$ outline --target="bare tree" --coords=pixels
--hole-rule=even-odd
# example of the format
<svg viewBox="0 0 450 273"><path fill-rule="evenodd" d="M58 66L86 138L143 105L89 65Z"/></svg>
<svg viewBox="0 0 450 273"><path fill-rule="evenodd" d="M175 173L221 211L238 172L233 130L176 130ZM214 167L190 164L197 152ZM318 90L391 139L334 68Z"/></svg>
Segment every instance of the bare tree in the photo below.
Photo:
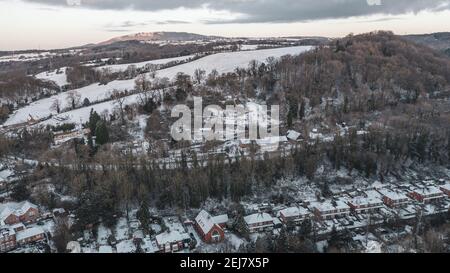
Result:
<svg viewBox="0 0 450 273"><path fill-rule="evenodd" d="M70 229L70 225L67 218L55 218L55 223L53 241L58 251L58 252L62 253L66 251L66 247L68 243L71 239L72 237Z"/></svg>
<svg viewBox="0 0 450 273"><path fill-rule="evenodd" d="M150 91L152 87L152 84L145 74L141 74L135 81L135 89L139 92Z"/></svg>
<svg viewBox="0 0 450 273"><path fill-rule="evenodd" d="M56 98L57 99L54 99L50 108L50 110L56 111L59 114L61 111L61 103L60 99Z"/></svg>
<svg viewBox="0 0 450 273"><path fill-rule="evenodd" d="M200 84L204 79L206 75L206 71L202 69L196 69L194 73L194 76L196 83Z"/></svg>
<svg viewBox="0 0 450 273"><path fill-rule="evenodd" d="M123 126L125 124L124 109L124 105L126 98L121 92L117 90L113 90L111 97L113 98L114 102L114 104L118 106L120 112L121 122Z"/></svg>
<svg viewBox="0 0 450 273"><path fill-rule="evenodd" d="M72 109L74 109L80 104L81 100L81 95L76 91L71 91L69 92L68 93L66 99L69 105L71 105Z"/></svg>

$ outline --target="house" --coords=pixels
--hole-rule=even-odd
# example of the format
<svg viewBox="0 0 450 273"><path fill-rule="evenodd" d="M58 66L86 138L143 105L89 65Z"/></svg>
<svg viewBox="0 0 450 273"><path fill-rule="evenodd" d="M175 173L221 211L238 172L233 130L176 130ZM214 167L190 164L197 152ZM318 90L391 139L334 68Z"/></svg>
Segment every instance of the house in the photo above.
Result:
<svg viewBox="0 0 450 273"><path fill-rule="evenodd" d="M15 231L11 228L6 226L0 226L0 253L2 253L15 249L17 244L16 243L16 235Z"/></svg>
<svg viewBox="0 0 450 273"><path fill-rule="evenodd" d="M55 208L54 210L53 208L52 214L53 218L67 217L68 215L68 214L64 208Z"/></svg>
<svg viewBox="0 0 450 273"><path fill-rule="evenodd" d="M112 254L113 252L113 250L111 246L105 245L103 245L99 247L99 249L98 253L103 254Z"/></svg>
<svg viewBox="0 0 450 273"><path fill-rule="evenodd" d="M329 220L344 217L350 215L350 208L345 202L338 200L339 201L327 200L324 202L317 202L313 204L312 205L313 210L315 215L318 219L325 220Z"/></svg>
<svg viewBox="0 0 450 273"><path fill-rule="evenodd" d="M409 204L411 201L405 194L399 191L396 191L388 189L381 189L377 191L382 195L382 199L385 205L392 208L396 208L403 207Z"/></svg>
<svg viewBox="0 0 450 273"><path fill-rule="evenodd" d="M195 219L195 227L198 233L201 237L204 242L209 243L218 243L223 241L225 236L223 228L225 227L226 222L228 222L228 216L221 216L216 218L212 217L209 213L204 210L202 210Z"/></svg>
<svg viewBox="0 0 450 273"><path fill-rule="evenodd" d="M310 216L310 211L306 209L301 207L290 207L279 211L279 217L281 221L285 226L289 223L293 223L297 225L308 217Z"/></svg>
<svg viewBox="0 0 450 273"><path fill-rule="evenodd" d="M353 212L357 214L361 214L379 211L380 209L384 207L384 203L383 203L382 199L370 196L368 197L356 197L348 201L348 204Z"/></svg>
<svg viewBox="0 0 450 273"><path fill-rule="evenodd" d="M288 142L288 140L286 136L270 136L272 137L268 137L256 140L257 145L260 147L261 151L267 151L272 152L278 150L279 147L283 144L287 142Z"/></svg>
<svg viewBox="0 0 450 273"><path fill-rule="evenodd" d="M296 142L300 139L301 135L302 134L298 132L293 130L289 130L287 133L287 136L286 136L288 140L292 142Z"/></svg>
<svg viewBox="0 0 450 273"><path fill-rule="evenodd" d="M445 198L445 196L444 192L439 189L438 187L434 186L429 186L431 187L417 188L408 193L408 196L422 203L429 203L436 202Z"/></svg>
<svg viewBox="0 0 450 273"><path fill-rule="evenodd" d="M225 229L229 221L228 215L226 214L221 214L223 215L214 216L212 217L214 222L220 226L221 228Z"/></svg>
<svg viewBox="0 0 450 273"><path fill-rule="evenodd" d="M19 224L15 224L10 227L16 232L22 231L26 229L25 225L21 224L23 223L17 223Z"/></svg>
<svg viewBox="0 0 450 273"><path fill-rule="evenodd" d="M67 245L66 249L67 253L71 253L76 254L81 253L81 246L79 242L75 241L71 241L67 243Z"/></svg>
<svg viewBox="0 0 450 273"><path fill-rule="evenodd" d="M181 233L177 230L173 230L171 231L169 230L156 236L156 243L159 250L159 252L166 253L178 252L179 251L184 249L188 247L188 243L191 239L187 233Z"/></svg>
<svg viewBox="0 0 450 273"><path fill-rule="evenodd" d="M81 130L74 130L69 132L55 133L54 135L54 139L55 143L58 143L63 142L66 140L72 139L75 138L82 138L90 133L90 129L88 128Z"/></svg>
<svg viewBox="0 0 450 273"><path fill-rule="evenodd" d="M440 190L445 194L448 196L450 196L450 183L448 183L440 187Z"/></svg>
<svg viewBox="0 0 450 273"><path fill-rule="evenodd" d="M31 223L35 222L39 217L39 210L37 206L27 201L19 203L13 203L13 202L0 205L0 221L2 221L8 225L12 225L20 223Z"/></svg>
<svg viewBox="0 0 450 273"><path fill-rule="evenodd" d="M81 248L81 246L79 242L75 241L70 241L67 245L66 249L67 253L71 253L76 254L82 253Z"/></svg>
<svg viewBox="0 0 450 273"><path fill-rule="evenodd" d="M258 213L250 215L244 217L244 220L250 233L268 231L272 230L274 227L274 220L272 216L266 213Z"/></svg>
<svg viewBox="0 0 450 273"><path fill-rule="evenodd" d="M16 233L16 240L18 245L22 245L31 243L39 241L45 239L45 233L43 229L39 227L35 227L27 229L26 229Z"/></svg>

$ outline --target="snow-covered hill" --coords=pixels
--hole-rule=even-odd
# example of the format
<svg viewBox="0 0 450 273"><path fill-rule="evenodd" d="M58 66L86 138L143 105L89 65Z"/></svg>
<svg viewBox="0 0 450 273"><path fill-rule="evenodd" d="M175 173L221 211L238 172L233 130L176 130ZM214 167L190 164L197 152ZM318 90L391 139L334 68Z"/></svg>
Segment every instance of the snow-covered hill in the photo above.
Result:
<svg viewBox="0 0 450 273"><path fill-rule="evenodd" d="M101 43L98 45L105 45L112 44L117 42L132 41L142 41L146 42L153 41L191 41L206 40L210 40L218 37L206 36L197 34L182 32L142 32L139 33L128 35L113 38L107 41Z"/></svg>
<svg viewBox="0 0 450 273"><path fill-rule="evenodd" d="M147 65L151 64L156 65L163 65L174 62L185 61L195 57L195 55L189 55L185 56L172 58L161 59L149 61L146 61L138 63L120 64L112 65L108 65L97 67L98 70L107 69L111 71L112 72L118 72L125 71L128 67L132 65L136 66L136 68L143 68Z"/></svg>
<svg viewBox="0 0 450 273"><path fill-rule="evenodd" d="M285 55L297 55L313 48L309 46L300 46L298 47L292 47L253 51L222 53L212 55L184 64L161 70L157 72L157 77L166 77L173 79L178 72L182 72L193 76L195 70L199 68L204 70L208 73L215 69L220 73L233 72L237 67L246 68L252 60L264 62L270 57L278 58ZM55 100L60 100L62 109L69 106L67 99L69 93L65 92L51 97L34 102L27 106L18 110L11 115L4 125L11 125L26 122L31 114L36 119L48 117L50 114L57 115L55 110L50 109ZM110 82L108 85L100 85L97 83L78 89L69 92L76 92L81 95L81 102L86 98L92 103L104 100L110 96L113 90L132 90L135 85L135 79L129 80L118 80ZM97 110L97 106L89 106L84 110L80 109L59 115L61 116L72 115L71 120L78 122L80 116L85 116L85 112L93 108ZM99 112L105 111L106 107L112 108L112 103L106 103L98 107ZM130 98L129 103L134 102Z"/></svg>

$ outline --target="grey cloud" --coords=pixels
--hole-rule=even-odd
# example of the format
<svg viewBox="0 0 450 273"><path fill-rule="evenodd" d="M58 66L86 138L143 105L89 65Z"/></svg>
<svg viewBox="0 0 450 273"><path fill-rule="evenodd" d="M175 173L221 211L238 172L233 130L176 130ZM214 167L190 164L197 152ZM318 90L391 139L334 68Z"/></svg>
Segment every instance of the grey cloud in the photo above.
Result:
<svg viewBox="0 0 450 273"><path fill-rule="evenodd" d="M179 24L187 24L191 23L187 21L175 20L167 20L165 21L159 21L155 22L156 24L161 25L165 25L174 24L172 25Z"/></svg>
<svg viewBox="0 0 450 273"><path fill-rule="evenodd" d="M409 12L417 12L425 10L437 11L450 9L450 0L381 0L381 5L369 5L368 2L375 2L377 1L359 0L246 0L216 0L212 1L202 0L95 0L81 0L81 7L97 9L110 9L115 10L130 9L151 11L168 10L182 7L187 8L194 8L207 7L210 9L220 11L227 11L242 14L236 19L221 21L209 21L206 23L248 23L271 22L292 22L309 21L322 19L343 18L376 14L397 15ZM67 5L67 0L23 0L28 2L41 3L51 5Z"/></svg>

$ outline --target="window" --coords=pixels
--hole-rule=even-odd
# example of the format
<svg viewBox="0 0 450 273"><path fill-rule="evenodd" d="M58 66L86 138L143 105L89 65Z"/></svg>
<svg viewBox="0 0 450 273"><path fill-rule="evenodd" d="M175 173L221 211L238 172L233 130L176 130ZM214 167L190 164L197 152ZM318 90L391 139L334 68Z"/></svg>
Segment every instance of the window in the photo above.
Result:
<svg viewBox="0 0 450 273"><path fill-rule="evenodd" d="M212 241L215 242L219 242L220 240L220 233L216 230L214 230L212 234Z"/></svg>

